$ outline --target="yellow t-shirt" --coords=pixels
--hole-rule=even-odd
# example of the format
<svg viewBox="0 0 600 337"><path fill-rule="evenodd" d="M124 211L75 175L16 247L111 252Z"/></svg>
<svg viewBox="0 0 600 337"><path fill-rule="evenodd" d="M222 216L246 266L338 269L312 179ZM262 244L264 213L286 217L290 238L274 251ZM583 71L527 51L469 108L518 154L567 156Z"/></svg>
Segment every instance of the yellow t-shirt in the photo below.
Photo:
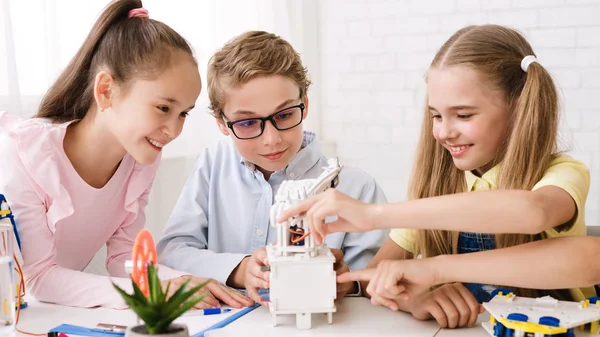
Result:
<svg viewBox="0 0 600 337"><path fill-rule="evenodd" d="M551 162L549 167L545 172L541 180L534 186L532 190L536 190L545 186L556 186L561 188L571 195L576 205L577 210L577 214L575 219L571 225L559 231L555 228L550 229L545 231L545 236L550 238L564 236L582 236L586 235L585 217L585 204L590 187L590 176L588 168L582 163L571 158L565 155L561 155ZM497 189L496 182L499 168L497 166L482 175L482 177L478 177L469 171L465 171L465 175L468 191L480 191ZM414 242L417 231L412 229L392 229L389 235L391 239L402 248L409 252L414 252ZM579 301L596 295L593 287L588 288L572 289L571 292L575 300Z"/></svg>

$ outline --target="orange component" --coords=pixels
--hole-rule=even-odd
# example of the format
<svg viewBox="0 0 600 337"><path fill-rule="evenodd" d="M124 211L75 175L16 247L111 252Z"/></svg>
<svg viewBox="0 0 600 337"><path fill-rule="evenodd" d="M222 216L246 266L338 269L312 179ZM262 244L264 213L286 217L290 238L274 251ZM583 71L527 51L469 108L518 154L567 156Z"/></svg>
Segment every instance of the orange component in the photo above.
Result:
<svg viewBox="0 0 600 337"><path fill-rule="evenodd" d="M145 296L147 297L149 292L148 285L147 267L150 262L155 266L157 265L157 254L154 240L151 234L147 229L143 229L137 236L133 249L133 266L131 276L132 279L137 285Z"/></svg>

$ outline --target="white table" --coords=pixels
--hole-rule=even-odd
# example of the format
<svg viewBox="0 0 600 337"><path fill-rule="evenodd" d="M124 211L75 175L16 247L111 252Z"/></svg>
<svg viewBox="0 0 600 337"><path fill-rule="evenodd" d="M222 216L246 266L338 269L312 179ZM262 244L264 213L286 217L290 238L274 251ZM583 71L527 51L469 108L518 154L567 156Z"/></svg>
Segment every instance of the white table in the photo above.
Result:
<svg viewBox="0 0 600 337"><path fill-rule="evenodd" d="M378 337L390 336L401 337L405 336L416 337L485 337L490 336L479 324L473 328L451 329L442 329L433 321L424 322L415 320L410 314L392 311L386 308L372 306L369 300L362 298L345 298L336 303L338 311L333 315L333 325L327 325L326 315L313 314L311 330L296 330L294 316L282 317L277 327L273 327L267 308L261 307L244 316L222 329L212 331L206 334L207 337L248 336L341 336L345 337L362 336L372 337L375 333ZM35 333L44 333L56 326L65 323L94 327L99 322L124 325L132 325L138 323L135 314L129 310L114 310L102 308L86 309L61 306L43 303L28 299L29 307L21 312L21 317L18 328L22 330ZM226 317L227 315L195 316L191 313L181 318L192 330L191 325L201 328L210 326ZM487 321L489 316L483 313L478 322ZM586 337L590 335L577 331L577 337ZM27 337L18 333L17 337Z"/></svg>
<svg viewBox="0 0 600 337"><path fill-rule="evenodd" d="M337 312L333 314L333 324L328 326L326 314L312 314L312 328L308 330L298 330L295 325L295 315L283 316L278 321L278 326L274 327L267 308L263 307L257 309L222 329L212 331L206 335L207 337L248 336L340 336L348 337L355 336L373 336L376 332L377 336L389 336L432 337L439 331L439 326L433 321L424 322L416 320L409 314L401 312L394 312L386 308L373 306L367 298L344 298L336 303Z"/></svg>

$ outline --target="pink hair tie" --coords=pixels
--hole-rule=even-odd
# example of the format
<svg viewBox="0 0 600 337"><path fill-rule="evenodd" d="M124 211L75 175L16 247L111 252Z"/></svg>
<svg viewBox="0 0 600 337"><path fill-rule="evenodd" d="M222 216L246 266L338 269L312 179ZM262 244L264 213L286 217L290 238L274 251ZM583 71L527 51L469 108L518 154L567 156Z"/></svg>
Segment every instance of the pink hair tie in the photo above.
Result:
<svg viewBox="0 0 600 337"><path fill-rule="evenodd" d="M136 8L131 10L130 10L128 14L128 18L132 18L139 17L141 18L150 16L147 14L149 14L147 10L143 8Z"/></svg>

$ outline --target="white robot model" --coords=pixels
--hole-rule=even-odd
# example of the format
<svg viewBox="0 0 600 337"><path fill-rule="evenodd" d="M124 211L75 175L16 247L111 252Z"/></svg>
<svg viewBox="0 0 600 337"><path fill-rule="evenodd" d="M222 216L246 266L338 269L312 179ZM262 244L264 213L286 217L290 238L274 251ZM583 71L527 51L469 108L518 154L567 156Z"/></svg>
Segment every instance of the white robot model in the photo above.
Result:
<svg viewBox="0 0 600 337"><path fill-rule="evenodd" d="M328 317L328 323L332 324L332 313L336 311L334 301L336 297L336 274L333 267L335 260L334 256L324 243L316 245L314 239L310 234L302 216L292 218L278 224L276 219L285 209L309 197L323 192L332 187L336 187L338 183L338 175L342 168L338 160L333 158L328 160L328 166L318 178L292 181L283 181L275 197L275 202L270 211L270 224L277 228L277 242L267 246L267 253L270 266L270 279L269 308L273 321L273 325L277 326L277 316L284 314L295 314L297 329L311 329L311 314L316 313L326 313Z"/></svg>

